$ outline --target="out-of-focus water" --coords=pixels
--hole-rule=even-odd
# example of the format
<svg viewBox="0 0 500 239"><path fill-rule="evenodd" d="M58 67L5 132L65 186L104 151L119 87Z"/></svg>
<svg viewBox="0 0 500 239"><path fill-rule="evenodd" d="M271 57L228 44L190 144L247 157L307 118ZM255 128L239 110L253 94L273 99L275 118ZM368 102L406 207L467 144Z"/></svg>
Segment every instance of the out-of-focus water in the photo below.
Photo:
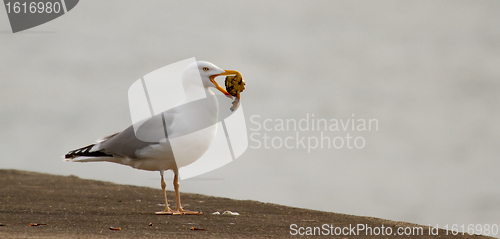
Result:
<svg viewBox="0 0 500 239"><path fill-rule="evenodd" d="M67 15L25 32L11 34L5 11L0 9L0 150L0 167L67 175L71 174L86 178L160 188L158 172L147 172L109 163L66 163L59 157L69 150L92 143L95 139L122 130L131 123L126 95L128 87L141 76L168 64L191 57L212 62L221 67L240 71L248 84L242 96L250 139L250 147L242 157L226 166L194 179L181 182L181 191L243 199L249 199L314 209L406 221L428 225L500 223L499 149L500 121L500 2L496 1L250 1L176 1L80 1ZM267 127L277 127L277 120L326 119L377 119L379 131L271 130L260 129L251 119L255 122L263 123L268 118ZM363 137L365 145L362 149L304 148L255 148L266 134L277 146L280 140L292 137L295 146L297 134L304 139L342 136Z"/></svg>

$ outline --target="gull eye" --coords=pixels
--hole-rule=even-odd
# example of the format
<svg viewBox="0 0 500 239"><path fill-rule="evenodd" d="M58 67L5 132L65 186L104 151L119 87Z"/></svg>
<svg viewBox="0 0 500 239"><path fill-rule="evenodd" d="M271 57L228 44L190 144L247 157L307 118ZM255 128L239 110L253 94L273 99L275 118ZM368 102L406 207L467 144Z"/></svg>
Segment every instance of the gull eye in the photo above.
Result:
<svg viewBox="0 0 500 239"><path fill-rule="evenodd" d="M204 72L205 71L208 71L210 69L207 67L203 67Z"/></svg>

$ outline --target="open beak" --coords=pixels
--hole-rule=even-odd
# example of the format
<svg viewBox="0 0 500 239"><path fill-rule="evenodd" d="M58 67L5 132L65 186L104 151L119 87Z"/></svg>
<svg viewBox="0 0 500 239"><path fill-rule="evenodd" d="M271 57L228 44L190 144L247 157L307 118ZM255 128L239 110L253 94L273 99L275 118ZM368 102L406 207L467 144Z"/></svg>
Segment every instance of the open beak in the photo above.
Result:
<svg viewBox="0 0 500 239"><path fill-rule="evenodd" d="M225 72L219 74L213 75L209 77L210 80L215 86L218 90L228 97L232 99L232 95L230 94L215 81L215 77L225 75L234 75L239 74L239 72L232 70L225 70Z"/></svg>

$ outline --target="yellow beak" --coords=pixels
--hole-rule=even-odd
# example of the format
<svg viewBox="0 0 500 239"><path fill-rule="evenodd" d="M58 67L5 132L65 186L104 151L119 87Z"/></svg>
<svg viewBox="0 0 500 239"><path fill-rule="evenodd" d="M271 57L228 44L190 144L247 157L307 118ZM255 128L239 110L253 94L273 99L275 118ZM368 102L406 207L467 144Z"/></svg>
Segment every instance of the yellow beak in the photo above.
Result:
<svg viewBox="0 0 500 239"><path fill-rule="evenodd" d="M215 81L215 77L225 75L234 75L239 74L239 72L232 70L225 70L225 72L219 74L213 75L209 77L210 80L215 86L218 90L228 97L232 99L232 95L230 94Z"/></svg>

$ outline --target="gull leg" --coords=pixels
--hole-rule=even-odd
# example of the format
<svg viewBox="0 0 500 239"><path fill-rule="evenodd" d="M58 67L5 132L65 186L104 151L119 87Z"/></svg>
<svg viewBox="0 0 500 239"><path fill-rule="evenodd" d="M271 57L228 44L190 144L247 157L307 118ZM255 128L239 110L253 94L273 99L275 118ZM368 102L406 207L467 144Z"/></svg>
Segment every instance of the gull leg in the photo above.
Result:
<svg viewBox="0 0 500 239"><path fill-rule="evenodd" d="M165 215L163 214L171 215L175 213L169 208L168 203L166 192L166 184L164 180L164 174L163 176L164 171L160 171L161 177L161 186L163 193L165 201L165 210L163 211L156 212L157 215Z"/></svg>
<svg viewBox="0 0 500 239"><path fill-rule="evenodd" d="M179 175L175 174L173 182L174 186L175 193L176 199L176 212L178 212L185 215L199 215L204 214L201 212L184 210L181 205L179 187L178 176Z"/></svg>

